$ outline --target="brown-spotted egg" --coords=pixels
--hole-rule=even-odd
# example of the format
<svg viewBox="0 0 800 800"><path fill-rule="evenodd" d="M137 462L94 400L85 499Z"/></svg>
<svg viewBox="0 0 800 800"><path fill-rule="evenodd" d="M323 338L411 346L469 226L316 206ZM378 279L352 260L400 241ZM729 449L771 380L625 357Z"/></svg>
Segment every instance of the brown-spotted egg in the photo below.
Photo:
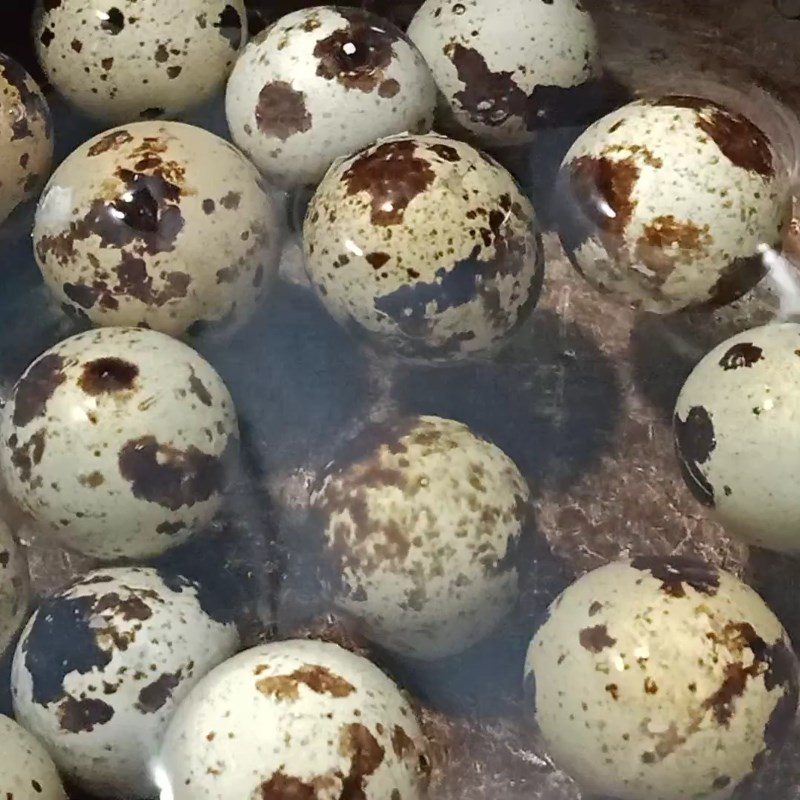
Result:
<svg viewBox="0 0 800 800"><path fill-rule="evenodd" d="M283 186L315 185L335 159L349 155L383 137L406 131L427 132L432 125L437 89L423 57L404 35L390 23L359 9L340 7L318 7L289 14L248 45L229 79L226 98L227 116L233 139L268 177Z"/></svg>
<svg viewBox="0 0 800 800"><path fill-rule="evenodd" d="M331 585L335 605L356 619L366 636L386 648L409 658L434 659L461 652L488 634L516 603L518 592L516 553L529 515L530 489L516 466L501 450L458 422L424 415L370 428L347 447L327 469L312 499L324 542L325 577Z"/></svg>
<svg viewBox="0 0 800 800"><path fill-rule="evenodd" d="M42 745L28 732L10 718L0 715L0 784L0 796L8 800L67 800L67 796L62 785L54 763Z"/></svg>
<svg viewBox="0 0 800 800"><path fill-rule="evenodd" d="M1 224L18 205L34 196L44 183L51 166L53 147L50 113L47 103L38 86L22 67L9 57L0 52L0 222Z"/></svg>
<svg viewBox="0 0 800 800"><path fill-rule="evenodd" d="M205 130L175 122L145 122L120 127L94 137L72 153L53 174L39 201L33 234L36 259L49 288L66 309L102 325L142 325L174 335L215 326L231 328L244 322L270 287L277 268L280 249L278 214L255 169L234 147Z"/></svg>
<svg viewBox="0 0 800 800"><path fill-rule="evenodd" d="M412 708L400 689L372 663L333 644L311 640L291 640L254 647L219 666L200 682L181 705L168 728L161 754L164 791L176 800L247 798L287 799L423 800L428 770L427 745Z"/></svg>
<svg viewBox="0 0 800 800"><path fill-rule="evenodd" d="M639 308L664 314L689 307L726 304L741 297L763 277L766 271L761 252L763 248L779 248L791 214L787 180L778 157L765 134L745 116L709 100L683 95L636 101L612 113L593 125L575 142L562 163L559 185L559 230L565 250L579 272L598 289L615 294Z"/></svg>
<svg viewBox="0 0 800 800"><path fill-rule="evenodd" d="M685 480L694 495L730 531L749 543L790 553L800 553L800 499L796 490L800 479L800 426L795 408L800 387L800 324L776 323L739 333L712 350L697 365L682 388L675 410L674 427L676 450Z"/></svg>
<svg viewBox="0 0 800 800"><path fill-rule="evenodd" d="M375 345L404 357L437 361L457 360L495 351L526 318L538 299L544 266L541 238L533 209L508 172L488 157L464 143L434 134L392 136L331 167L309 205L304 227L304 247L308 274L323 304L342 325L366 334Z"/></svg>
<svg viewBox="0 0 800 800"><path fill-rule="evenodd" d="M555 763L576 779L588 795L634 800L684 800L689 797L725 800L777 748L794 721L798 699L798 664L789 639L778 620L755 592L732 575L691 559L650 556L612 563L581 577L551 605L549 617L531 642L525 666L527 687L537 721Z"/></svg>
<svg viewBox="0 0 800 800"><path fill-rule="evenodd" d="M19 379L6 406L0 426L0 467L11 496L36 522L66 546L97 558L144 557L158 554L186 540L197 529L210 522L221 505L229 461L236 448L238 429L232 400L220 377L202 357L180 342L157 332L130 328L104 328L70 337L38 357Z"/></svg>
<svg viewBox="0 0 800 800"><path fill-rule="evenodd" d="M50 83L75 106L89 116L111 124L176 115L206 101L222 86L246 39L247 25L244 0L183 0L178 4L161 0L106 0L88 3L83 0L39 0L33 26L38 58Z"/></svg>
<svg viewBox="0 0 800 800"><path fill-rule="evenodd" d="M19 629L26 614L30 593L30 582L26 557L6 524L0 519L0 656L4 652Z"/></svg>
<svg viewBox="0 0 800 800"><path fill-rule="evenodd" d="M27 624L16 650L12 672L12 693L16 718L43 742L63 774L80 787L100 797L153 797L157 786L156 756L165 728L175 708L204 674L233 654L239 646L235 625L212 618L199 587L184 578L163 574L151 568L134 567L96 570L43 602Z"/></svg>

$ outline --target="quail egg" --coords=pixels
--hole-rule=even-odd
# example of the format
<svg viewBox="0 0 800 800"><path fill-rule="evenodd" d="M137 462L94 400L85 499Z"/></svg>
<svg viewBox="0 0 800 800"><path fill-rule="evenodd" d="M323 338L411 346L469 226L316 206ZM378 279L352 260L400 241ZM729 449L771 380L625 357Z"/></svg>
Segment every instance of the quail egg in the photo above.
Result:
<svg viewBox="0 0 800 800"><path fill-rule="evenodd" d="M459 422L423 415L367 429L327 470L311 501L319 515L325 548L326 566L336 605L360 621L368 638L404 656L431 660L460 652L487 635L515 604L518 593L517 551L528 516L530 493L525 480L508 456Z"/></svg>
<svg viewBox="0 0 800 800"><path fill-rule="evenodd" d="M22 550L15 541L9 528L0 519L0 655L6 650L20 626L26 613L30 594L30 583L26 558Z"/></svg>
<svg viewBox="0 0 800 800"><path fill-rule="evenodd" d="M0 783L0 796L9 800L67 800L67 796L62 785L55 766L47 752L33 736L8 717L0 715Z"/></svg>
<svg viewBox="0 0 800 800"><path fill-rule="evenodd" d="M494 0L427 0L415 15L409 28L409 35L429 63L438 85L442 123L445 127L465 130L486 147L531 143L540 127L573 124L585 113L587 105L596 105L597 81L601 73L596 32L592 19L577 0L521 0L499 4Z"/></svg>
<svg viewBox="0 0 800 800"><path fill-rule="evenodd" d="M428 765L427 746L411 706L395 684L370 662L333 644L310 640L292 640L258 646L237 656L215 669L195 687L176 713L168 729L160 758L167 792L175 800L227 800L231 798L350 798L364 800L422 800Z"/></svg>
<svg viewBox="0 0 800 800"><path fill-rule="evenodd" d="M66 546L100 559L137 558L155 555L185 541L199 527L209 523L221 504L227 466L235 450L238 435L235 411L229 393L214 369L188 346L157 332L130 328L107 328L76 335L58 344L36 359L16 384L0 425L0 467L11 495L36 521Z"/></svg>
<svg viewBox="0 0 800 800"><path fill-rule="evenodd" d="M175 122L144 122L117 128L93 138L74 151L54 173L40 200L34 227L35 256L47 284L65 309L102 325L141 325L174 335L215 325L234 327L248 318L276 275L280 249L277 209L262 187L257 170L229 144L205 130Z"/></svg>
<svg viewBox="0 0 800 800"><path fill-rule="evenodd" d="M800 324L773 324L743 332L720 344L702 359L684 384L676 405L674 423L676 450L685 480L695 496L731 531L749 543L790 553L800 553L800 500L796 491L800 477L800 431L795 408L800 385Z"/></svg>
<svg viewBox="0 0 800 800"><path fill-rule="evenodd" d="M407 131L425 132L431 128L436 100L436 86L423 57L399 30L384 20L355 8L320 7L288 14L247 47L230 77L226 98L227 117L234 142L246 152L266 176L287 187L318 183L335 158L352 154L384 136Z"/></svg>
<svg viewBox="0 0 800 800"><path fill-rule="evenodd" d="M633 305L649 311L667 313L690 307L728 304L750 290L767 272L760 252L763 247L779 249L791 212L786 176L766 135L745 117L710 100L682 95L636 101L601 119L579 138L563 160L559 185L559 231L567 254L586 279L600 290L616 294Z"/></svg>
<svg viewBox="0 0 800 800"><path fill-rule="evenodd" d="M43 742L63 774L85 790L103 797L151 797L154 793L153 766L164 730L175 708L204 674L233 654L239 646L235 625L218 622L207 613L197 586L184 578L163 575L153 569L135 567L96 570L42 603L25 628L15 654L12 671L12 694L16 718Z"/></svg>
<svg viewBox="0 0 800 800"><path fill-rule="evenodd" d="M758 595L735 577L700 562L682 558L644 557L610 564L581 577L552 604L549 617L530 644L525 667L527 687L535 706L535 716L553 759L591 794L630 800L685 800L690 797L725 800L778 745L794 721L798 698L798 664L785 630Z"/></svg>
<svg viewBox="0 0 800 800"><path fill-rule="evenodd" d="M51 165L53 150L51 123L48 105L38 86L22 67L9 57L0 53L0 222L1 224L18 205L34 196L44 182Z"/></svg>
<svg viewBox="0 0 800 800"><path fill-rule="evenodd" d="M156 0L105 0L88 3L83 0L39 0L34 22L34 34L38 57L50 83L77 108L93 118L112 124L179 114L206 101L222 86L246 39L247 33L244 0L183 0L178 4Z"/></svg>
<svg viewBox="0 0 800 800"><path fill-rule="evenodd" d="M310 203L304 226L304 245L308 275L325 307L345 326L366 333L376 345L403 357L433 361L457 360L494 351L527 316L539 297L544 265L541 237L533 209L510 175L494 161L464 143L433 134L392 136L331 167Z"/></svg>

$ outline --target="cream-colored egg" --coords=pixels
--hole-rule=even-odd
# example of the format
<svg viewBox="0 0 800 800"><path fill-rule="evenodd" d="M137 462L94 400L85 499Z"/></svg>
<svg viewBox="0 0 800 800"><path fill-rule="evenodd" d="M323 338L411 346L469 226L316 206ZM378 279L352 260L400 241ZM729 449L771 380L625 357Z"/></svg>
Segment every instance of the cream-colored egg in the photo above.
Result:
<svg viewBox="0 0 800 800"><path fill-rule="evenodd" d="M158 0L39 0L34 22L34 35L39 61L51 84L83 113L110 124L123 123L179 114L208 100L224 83L247 38L247 21L244 0L182 0L178 3Z"/></svg>
<svg viewBox="0 0 800 800"><path fill-rule="evenodd" d="M353 157L336 163L325 176L308 208L304 229L304 246L308 274L323 304L341 324L366 334L375 345L404 357L434 361L458 360L494 351L525 320L538 299L544 265L540 234L533 209L508 172L491 159L467 144L434 134L391 136Z"/></svg>
<svg viewBox="0 0 800 800"><path fill-rule="evenodd" d="M160 764L166 789L175 800L227 800L231 798L359 798L363 800L420 800L424 795L428 763L427 746L411 706L395 684L370 662L331 643L295 640L256 646L221 665L196 686L173 718L164 741Z"/></svg>
<svg viewBox="0 0 800 800"><path fill-rule="evenodd" d="M531 642L525 667L528 692L535 705L535 718L556 763L578 781L587 793L629 800L685 800L689 797L725 800L779 744L794 721L798 698L798 663L785 630L760 597L735 577L703 563L682 558L642 557L610 564L581 577L552 604L549 617Z"/></svg>
<svg viewBox="0 0 800 800"><path fill-rule="evenodd" d="M357 619L365 634L382 646L409 658L434 659L461 652L487 635L517 602L518 588L517 550L528 518L530 490L515 464L498 448L456 421L423 415L368 429L328 468L313 498L325 545L326 569L337 606Z"/></svg>
<svg viewBox="0 0 800 800"><path fill-rule="evenodd" d="M399 30L385 20L358 9L342 7L318 7L286 15L246 48L229 80L226 98L227 116L233 139L269 178L287 187L317 183L334 160L351 154L385 136L406 131L427 132L432 125L437 91L432 75L420 53Z"/></svg>
<svg viewBox="0 0 800 800"><path fill-rule="evenodd" d="M596 102L596 80L600 74L597 36L592 19L577 0L521 0L499 3L494 0L427 0L416 14L409 28L409 35L427 60L434 74L440 93L440 116L445 127L458 126L486 146L525 144L533 140L539 128L573 123L585 113L587 103Z"/></svg>
<svg viewBox="0 0 800 800"><path fill-rule="evenodd" d="M162 334L141 329L106 328L73 336L45 352L24 372L5 407L0 430L0 466L11 496L62 544L99 559L154 556L180 543L211 520L220 507L230 458L235 452L238 433L234 404L222 380L208 363L189 347Z"/></svg>
<svg viewBox="0 0 800 800"><path fill-rule="evenodd" d="M750 290L766 274L761 248L779 248L791 213L787 176L766 135L744 116L708 100L693 97L671 96L637 101L610 114L588 129L569 150L561 167L559 229L566 252L582 275L600 290L616 294L633 305L649 311L667 313L690 307L727 304Z"/></svg>
<svg viewBox="0 0 800 800"><path fill-rule="evenodd" d="M10 530L4 522L0 519L0 655L6 650L21 625L26 613L30 596L30 582L26 557L20 546L16 542Z"/></svg>
<svg viewBox="0 0 800 800"><path fill-rule="evenodd" d="M174 335L215 325L231 328L245 321L271 286L276 273L281 244L278 211L262 185L258 172L233 146L205 130L175 122L144 122L117 128L92 138L72 153L54 173L40 200L33 233L36 258L47 284L64 307L101 325L142 325Z"/></svg>
<svg viewBox="0 0 800 800"><path fill-rule="evenodd" d="M67 796L62 785L55 766L44 748L33 736L8 717L0 715L0 791L0 795L7 800L67 800Z"/></svg>
<svg viewBox="0 0 800 800"><path fill-rule="evenodd" d="M19 204L35 196L45 181L50 169L53 152L51 121L48 105L38 86L22 67L9 57L0 53L0 224L4 221Z"/></svg>
<svg viewBox="0 0 800 800"><path fill-rule="evenodd" d="M676 450L687 485L700 502L734 534L753 544L790 553L800 553L800 499L796 490L800 479L800 423L796 411L796 399L800 390L800 324L773 324L743 332L720 344L700 361L685 383L676 404L674 422Z"/></svg>
<svg viewBox="0 0 800 800"><path fill-rule="evenodd" d="M16 718L43 742L63 774L80 787L100 797L151 797L155 795L154 763L163 735L172 713L204 674L235 653L239 643L235 625L218 621L208 614L199 588L190 581L143 567L96 570L57 594L44 600L29 622L18 644L12 671L12 692Z"/></svg>

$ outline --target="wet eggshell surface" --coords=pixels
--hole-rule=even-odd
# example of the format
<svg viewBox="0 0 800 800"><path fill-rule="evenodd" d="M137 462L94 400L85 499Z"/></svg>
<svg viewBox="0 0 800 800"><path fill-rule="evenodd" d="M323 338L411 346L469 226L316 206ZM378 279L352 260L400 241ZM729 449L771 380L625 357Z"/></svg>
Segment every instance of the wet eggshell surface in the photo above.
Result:
<svg viewBox="0 0 800 800"><path fill-rule="evenodd" d="M44 743L64 775L84 789L104 797L146 797L155 795L152 767L164 730L175 708L204 674L233 654L239 644L235 626L215 621L205 609L197 586L184 578L164 575L152 569L135 567L96 570L43 602L26 627L15 653L12 674L12 692L16 717Z"/></svg>
<svg viewBox="0 0 800 800"><path fill-rule="evenodd" d="M392 136L348 159L338 162L327 173L309 206L303 230L307 272L324 306L346 327L366 334L375 345L404 357L434 361L457 360L492 352L525 320L537 301L545 268L540 233L533 209L508 172L491 159L466 144L434 134Z"/></svg>
<svg viewBox="0 0 800 800"><path fill-rule="evenodd" d="M486 146L517 145L533 141L540 127L574 123L581 116L596 90L594 85L600 73L597 37L592 19L577 0L521 0L501 4L493 0L427 0L418 11L409 28L409 35L429 63L439 88L441 122L448 129L454 125L466 131Z"/></svg>
<svg viewBox="0 0 800 800"><path fill-rule="evenodd" d="M575 266L591 284L647 311L667 313L694 306L728 304L750 290L766 273L759 246L780 249L783 233L792 213L785 173L765 134L745 117L710 101L694 97L672 96L634 102L603 118L580 136L563 161L559 184L559 230L565 250Z"/></svg>
<svg viewBox="0 0 800 800"><path fill-rule="evenodd" d="M800 501L797 490L800 480L800 424L797 417L797 398L800 391L800 324L773 324L743 332L720 344L700 361L684 384L676 405L674 423L676 450L685 480L693 493L728 530L749 543L789 553L800 553Z"/></svg>
<svg viewBox="0 0 800 800"><path fill-rule="evenodd" d="M50 114L47 102L35 82L20 65L0 52L0 224L21 203L35 196L45 181L50 169L53 152L53 144Z"/></svg>
<svg viewBox="0 0 800 800"><path fill-rule="evenodd" d="M329 468L313 498L324 541L327 573L337 606L357 619L365 635L386 648L406 657L432 660L463 651L489 633L513 607L518 597L518 570L515 558L528 516L530 490L515 464L500 450L456 421L427 416L410 418L368 429L345 449Z"/></svg>
<svg viewBox="0 0 800 800"><path fill-rule="evenodd" d="M333 644L309 640L292 640L255 647L221 665L198 684L176 713L165 738L161 761L174 800L227 800L231 798L297 798L381 800L422 800L428 769L426 744L411 706L395 684L370 662Z"/></svg>
<svg viewBox="0 0 800 800"><path fill-rule="evenodd" d="M189 347L160 333L138 329L108 328L72 336L44 353L23 373L2 416L0 466L10 494L42 527L67 546L97 558L144 557L158 554L186 540L197 528L209 522L220 507L230 459L235 452L238 435L235 411L228 391L213 368Z"/></svg>
<svg viewBox="0 0 800 800"><path fill-rule="evenodd" d="M30 593L30 582L27 561L22 549L16 542L8 526L0 519L0 656L6 650L21 625L27 610Z"/></svg>
<svg viewBox="0 0 800 800"><path fill-rule="evenodd" d="M233 146L205 130L175 122L145 122L121 127L96 136L74 151L54 173L39 202L33 235L36 258L48 286L65 309L102 325L142 325L174 335L211 326L234 327L247 319L273 282L280 251L279 213L263 187L257 170Z"/></svg>
<svg viewBox="0 0 800 800"><path fill-rule="evenodd" d="M67 796L62 785L55 766L47 752L33 736L8 717L0 715L0 792L0 796L9 800L67 800Z"/></svg>
<svg viewBox="0 0 800 800"><path fill-rule="evenodd" d="M349 155L383 137L405 131L426 132L431 128L436 100L436 86L421 54L396 27L378 17L353 8L320 7L288 14L247 47L229 79L226 100L227 116L233 139L269 178L286 187L317 183L334 160Z"/></svg>
<svg viewBox="0 0 800 800"><path fill-rule="evenodd" d="M87 3L83 0L39 0L34 22L34 38L40 63L50 83L77 108L93 118L112 124L179 114L208 100L222 86L248 36L244 0L182 0L178 3L155 0L105 0Z"/></svg>
<svg viewBox="0 0 800 800"><path fill-rule="evenodd" d="M551 606L549 617L530 644L525 669L528 692L535 700L535 717L555 762L581 784L587 793L629 800L684 800L689 797L725 800L779 744L794 721L798 697L797 661L785 631L758 595L735 577L705 564L681 558L645 557L613 563L585 575L565 591Z"/></svg>

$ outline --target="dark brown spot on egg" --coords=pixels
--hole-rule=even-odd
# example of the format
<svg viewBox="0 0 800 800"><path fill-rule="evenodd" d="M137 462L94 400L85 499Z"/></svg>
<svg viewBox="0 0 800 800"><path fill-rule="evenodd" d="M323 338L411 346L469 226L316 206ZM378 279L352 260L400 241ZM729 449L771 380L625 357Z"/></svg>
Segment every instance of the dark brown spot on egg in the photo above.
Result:
<svg viewBox="0 0 800 800"><path fill-rule="evenodd" d="M217 284L233 283L237 281L240 275L240 270L238 266L232 266L219 269L216 273Z"/></svg>
<svg viewBox="0 0 800 800"><path fill-rule="evenodd" d="M125 19L123 14L119 8L113 7L106 12L98 14L101 20L100 27L107 32L113 35L117 35L125 28Z"/></svg>
<svg viewBox="0 0 800 800"><path fill-rule="evenodd" d="M443 161L450 162L457 162L460 160L460 156L456 148L449 145L441 144L428 145L428 149L440 157Z"/></svg>
<svg viewBox="0 0 800 800"><path fill-rule="evenodd" d="M127 130L115 130L104 135L88 149L88 156L94 157L109 151L117 150L124 145L133 141L133 138Z"/></svg>
<svg viewBox="0 0 800 800"><path fill-rule="evenodd" d="M43 46L47 48L51 44L55 37L54 32L49 28L45 28L40 35L40 41Z"/></svg>
<svg viewBox="0 0 800 800"><path fill-rule="evenodd" d="M17 427L25 426L36 418L45 414L47 403L59 386L65 382L66 376L63 371L63 360L61 356L53 353L44 356L33 364L16 385L14 393L14 403L13 424Z"/></svg>
<svg viewBox="0 0 800 800"><path fill-rule="evenodd" d="M176 673L164 673L155 681L142 688L139 693L134 707L144 714L154 713L161 709L172 696L173 690L179 686L182 679L182 670L179 669Z"/></svg>
<svg viewBox="0 0 800 800"><path fill-rule="evenodd" d="M604 624L583 629L579 632L579 639L581 646L593 653L599 653L606 649L611 647L616 644L616 640L609 636L607 628Z"/></svg>
<svg viewBox="0 0 800 800"><path fill-rule="evenodd" d="M279 700L297 700L299 696L299 685L304 685L317 694L327 694L333 697L340 698L346 697L355 692L355 687L343 678L333 673L325 667L318 665L303 665L289 674L284 675L270 676L259 679L256 683L257 690L265 695L274 697Z"/></svg>
<svg viewBox="0 0 800 800"><path fill-rule="evenodd" d="M30 437L28 441L23 444L18 444L17 434L12 434L7 443L11 451L11 461L18 473L21 482L28 482L31 478L33 466L38 465L45 451L46 441L45 431L41 430Z"/></svg>
<svg viewBox="0 0 800 800"><path fill-rule="evenodd" d="M209 215L213 213L215 209L215 203L213 199L208 198L203 200L202 204L202 208L205 214Z"/></svg>
<svg viewBox="0 0 800 800"><path fill-rule="evenodd" d="M232 210L238 209L241 198L241 193L233 191L229 191L225 196L220 199L220 203L225 209Z"/></svg>
<svg viewBox="0 0 800 800"><path fill-rule="evenodd" d="M712 566L699 560L676 556L667 557L661 556L643 556L632 559L631 566L635 569L648 572L657 580L661 582L661 590L672 597L679 598L687 597L684 584L702 594L712 596L716 594L719 587L719 572Z"/></svg>
<svg viewBox="0 0 800 800"><path fill-rule="evenodd" d="M316 788L312 783L308 783L292 776L287 775L281 770L272 775L270 779L259 785L262 800L318 800L319 796Z"/></svg>
<svg viewBox="0 0 800 800"><path fill-rule="evenodd" d="M177 65L167 67L167 74L170 79L175 79L180 75L182 71L182 67Z"/></svg>
<svg viewBox="0 0 800 800"><path fill-rule="evenodd" d="M658 216L647 224L637 241L634 253L636 259L653 273L653 280L659 285L663 284L677 265L691 263L698 258L707 255L708 249L713 242L708 225L700 227L691 222L678 220L672 215Z"/></svg>
<svg viewBox="0 0 800 800"><path fill-rule="evenodd" d="M719 363L723 370L728 371L743 368L749 368L759 361L763 360L763 350L759 347L747 342L742 342L733 346L724 354Z"/></svg>
<svg viewBox="0 0 800 800"><path fill-rule="evenodd" d="M209 407L212 406L212 397L205 385L197 376L193 368L190 366L190 373L189 384L190 392L196 396L200 401L200 402Z"/></svg>
<svg viewBox="0 0 800 800"><path fill-rule="evenodd" d="M167 535L176 535L186 528L186 524L182 522L170 522L166 521L159 524L156 528L156 533Z"/></svg>
<svg viewBox="0 0 800 800"><path fill-rule="evenodd" d="M312 125L312 118L306 107L305 93L294 89L290 83L283 81L276 81L267 84L261 89L255 109L255 119L259 130L265 135L274 136L283 141L295 134L309 131Z"/></svg>
<svg viewBox="0 0 800 800"><path fill-rule="evenodd" d="M339 751L341 755L350 759L350 766L349 773L344 777L340 797L355 800L367 800L366 788L367 780L383 763L385 752L368 728L360 723L352 723L343 727L340 734Z"/></svg>
<svg viewBox="0 0 800 800"><path fill-rule="evenodd" d="M611 683L605 686L606 693L607 691L615 701L619 699L619 689L617 684Z"/></svg>
<svg viewBox="0 0 800 800"><path fill-rule="evenodd" d="M594 616L602 610L603 604L597 601L593 601L589 608L589 616Z"/></svg>
<svg viewBox="0 0 800 800"><path fill-rule="evenodd" d="M77 699L68 694L60 703L58 709L59 724L62 730L71 733L91 732L96 727L107 723L114 717L114 711L112 707L103 701L92 698Z"/></svg>
<svg viewBox="0 0 800 800"><path fill-rule="evenodd" d="M711 418L706 409L701 406L694 406L689 411L684 422L676 412L674 419L675 447L684 479L697 500L707 506L714 506L714 489L701 468L709 459L716 446L715 432Z"/></svg>
<svg viewBox="0 0 800 800"><path fill-rule="evenodd" d="M168 49L165 44L162 43L158 45L156 50L155 57L156 62L160 63L164 63L169 60L169 53Z"/></svg>
<svg viewBox="0 0 800 800"><path fill-rule="evenodd" d="M74 39L71 43L71 47L76 53L80 53L82 51L83 45L80 40Z"/></svg>
<svg viewBox="0 0 800 800"><path fill-rule="evenodd" d="M377 271L381 269L391 258L389 254L378 252L365 255L365 260Z"/></svg>
<svg viewBox="0 0 800 800"><path fill-rule="evenodd" d="M411 738L401 726L395 725L392 730L391 736L392 748L397 758L403 760L416 758L416 746Z"/></svg>
<svg viewBox="0 0 800 800"><path fill-rule="evenodd" d="M92 396L128 391L133 389L139 370L138 366L132 363L116 357L106 357L87 362L84 366L78 384L85 393Z"/></svg>
<svg viewBox="0 0 800 800"><path fill-rule="evenodd" d="M103 69L107 71L111 69L113 65L114 61L113 57L109 57L101 60L101 65Z"/></svg>
<svg viewBox="0 0 800 800"><path fill-rule="evenodd" d="M219 16L218 21L214 23L214 27L219 29L220 33L229 43L232 49L238 51L242 43L243 35L243 21L238 11L234 6L227 4Z"/></svg>
<svg viewBox="0 0 800 800"><path fill-rule="evenodd" d="M0 565L3 569L7 568L10 561L10 553L6 550L2 550L4 551L0 551Z"/></svg>
<svg viewBox="0 0 800 800"><path fill-rule="evenodd" d="M86 475L80 475L78 478L78 482L82 485L88 488L96 488L102 485L105 480L103 474L98 471L94 471Z"/></svg>
<svg viewBox="0 0 800 800"><path fill-rule="evenodd" d="M378 86L378 93L381 98L387 99L395 97L400 91L400 83L394 79L386 79Z"/></svg>

